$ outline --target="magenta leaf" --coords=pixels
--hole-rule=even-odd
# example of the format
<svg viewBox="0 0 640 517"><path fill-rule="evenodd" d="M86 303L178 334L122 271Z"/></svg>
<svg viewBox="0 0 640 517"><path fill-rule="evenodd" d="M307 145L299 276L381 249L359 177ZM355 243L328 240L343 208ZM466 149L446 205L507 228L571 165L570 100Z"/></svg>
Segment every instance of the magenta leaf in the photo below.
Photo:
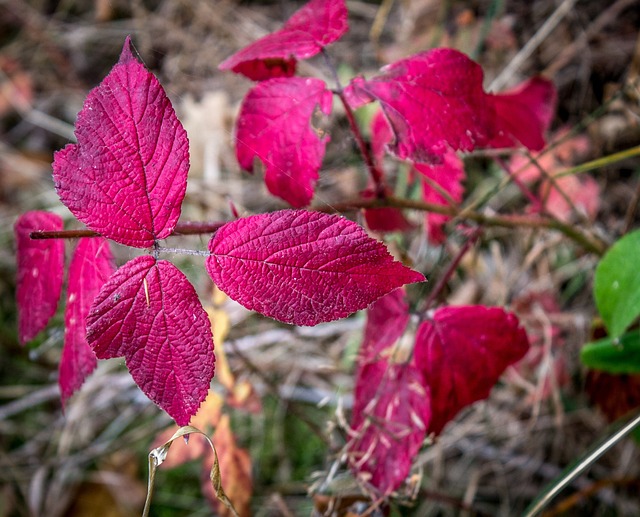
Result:
<svg viewBox="0 0 640 517"><path fill-rule="evenodd" d="M214 372L214 358L211 325L194 289L185 276L172 263L162 260L158 261L150 256L142 256L130 261L116 271L101 289L92 306L87 321L87 340L98 358L110 358L123 356L134 380L144 393L182 426L187 424L207 395Z"/></svg>
<svg viewBox="0 0 640 517"><path fill-rule="evenodd" d="M391 347L403 334L409 320L408 306L403 288L399 288L384 296L371 305L367 310L367 322L365 328L363 342L360 349L359 362L361 364L377 361L381 358L381 354Z"/></svg>
<svg viewBox="0 0 640 517"><path fill-rule="evenodd" d="M296 59L307 59L317 54L324 48L341 37L348 30L347 11L344 0L312 0L293 15L281 29L258 40L229 57L219 65L219 69L234 71L256 81L279 77L290 77L295 73Z"/></svg>
<svg viewBox="0 0 640 517"><path fill-rule="evenodd" d="M476 401L486 398L506 368L523 357L529 349L529 341L516 316L497 307L462 306L458 307L446 307L436 310L432 318L423 322L418 329L415 342L414 355L416 366L424 373L426 384L430 387L432 417L429 431L439 435L443 428L460 410Z"/></svg>
<svg viewBox="0 0 640 517"><path fill-rule="evenodd" d="M132 54L130 38L126 39L119 61L99 86L90 92L78 116L75 133L78 143L68 145L54 155L53 172L56 189L62 201L76 217L93 230L122 244L144 248L171 234L180 215L180 206L185 194L189 161L187 136L159 82Z"/></svg>
<svg viewBox="0 0 640 517"><path fill-rule="evenodd" d="M70 264L68 276L67 301L65 312L65 327L64 344L59 366L59 384L63 406L74 392L80 388L88 375L95 369L97 362L95 354L88 344L86 337L87 316L92 303L102 286L108 279L114 271L115 267L108 241L103 238L83 238L79 240Z"/></svg>
<svg viewBox="0 0 640 517"><path fill-rule="evenodd" d="M514 147L520 144L531 150L541 150L545 145L545 133L550 125L554 115L557 94L552 82L541 77L534 77L511 90L495 95L488 95L488 100L492 102L496 113L496 126L495 135L490 144L494 148L506 147Z"/></svg>
<svg viewBox="0 0 640 517"><path fill-rule="evenodd" d="M58 215L41 211L32 211L24 214L16 221L14 228L16 241L17 267L17 284L18 334L20 343L24 344L34 338L47 324L56 311L62 288L64 263L64 242L58 239L34 240L30 238L30 233L37 230L58 231L63 229L63 221Z"/></svg>
<svg viewBox="0 0 640 517"><path fill-rule="evenodd" d="M329 137L321 137L321 132L312 127L311 120L317 109L329 116L332 106L332 95L322 80L309 78L278 78L257 84L245 97L237 123L236 140L236 156L242 168L253 171L254 158L259 158L265 166L265 182L271 193L282 198L296 208L310 204Z"/></svg>
<svg viewBox="0 0 640 517"><path fill-rule="evenodd" d="M451 201L458 203L462 200L463 192L462 183L466 178L463 162L454 151L449 150L444 153L441 164L415 164L415 168L423 177L423 198L425 202L443 206L451 206ZM442 214L428 213L426 217L427 229L429 237L434 244L441 244L446 239L442 227L451 217Z"/></svg>
<svg viewBox="0 0 640 517"><path fill-rule="evenodd" d="M388 495L400 486L409 473L412 462L421 447L431 418L429 390L424 384L422 374L413 363L403 364L389 364L384 360L365 365L359 372L356 380L354 404L351 427L352 431L352 438L349 443L349 467L359 479L373 486L383 495Z"/></svg>
<svg viewBox="0 0 640 517"><path fill-rule="evenodd" d="M494 114L482 87L483 73L480 66L460 52L450 49L433 49L383 67L382 74L369 80L355 78L347 88L346 95L349 102L354 108L371 101L378 100L392 128L395 140L388 148L400 158L429 163L438 162L441 155L449 148L468 151L488 144L493 134Z"/></svg>
<svg viewBox="0 0 640 517"><path fill-rule="evenodd" d="M210 255L206 262L207 271L217 286L235 300L246 307L283 322L299 325L312 325L341 318L366 307L379 298L404 284L423 281L425 276L394 261L383 244L369 237L360 226L342 217L300 210L285 210L252 216L227 223L214 235L209 244Z"/></svg>

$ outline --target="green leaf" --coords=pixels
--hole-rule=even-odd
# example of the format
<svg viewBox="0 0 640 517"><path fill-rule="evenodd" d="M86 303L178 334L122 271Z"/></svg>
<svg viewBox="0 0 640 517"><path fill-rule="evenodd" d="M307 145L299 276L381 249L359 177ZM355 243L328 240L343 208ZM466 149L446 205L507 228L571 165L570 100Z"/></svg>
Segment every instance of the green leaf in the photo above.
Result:
<svg viewBox="0 0 640 517"><path fill-rule="evenodd" d="M594 295L596 304L610 335L615 338L620 336L633 322L640 314L640 268L638 264L638 257L640 253L640 230L628 234L615 243L605 255L597 266L594 281Z"/></svg>
<svg viewBox="0 0 640 517"><path fill-rule="evenodd" d="M640 373L640 331L636 330L625 334L619 338L614 338L608 337L584 346L581 351L581 361L588 367L614 374L635 374Z"/></svg>

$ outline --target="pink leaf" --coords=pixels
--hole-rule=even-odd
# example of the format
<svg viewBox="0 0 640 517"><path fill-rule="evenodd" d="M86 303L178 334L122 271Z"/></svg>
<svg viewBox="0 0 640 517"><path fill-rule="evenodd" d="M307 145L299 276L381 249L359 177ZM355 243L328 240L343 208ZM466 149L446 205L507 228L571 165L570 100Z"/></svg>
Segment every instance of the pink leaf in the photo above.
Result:
<svg viewBox="0 0 640 517"><path fill-rule="evenodd" d="M547 212L556 218L563 221L570 221L572 217L572 206L590 220L594 220L599 209L600 201L600 189L596 180L588 175L579 177L574 174L555 178L553 182L546 180L542 183L540 190L540 196L544 201Z"/></svg>
<svg viewBox="0 0 640 517"><path fill-rule="evenodd" d="M449 148L468 151L487 144L493 135L493 111L486 101L486 95L482 88L483 73L481 67L460 52L450 49L434 49L394 63L383 68L383 74L368 80L356 77L348 87L346 94L350 103L354 107L376 100L380 101L383 110L391 125L396 140L390 146L390 150L401 159L410 159L417 162L438 162L440 156Z"/></svg>
<svg viewBox="0 0 640 517"><path fill-rule="evenodd" d="M506 368L523 357L529 349L528 339L516 316L496 307L462 306L458 307L446 307L436 310L432 318L423 322L418 328L414 351L415 364L424 373L426 384L430 387L432 416L429 431L439 435L445 424L462 409L476 401L486 398Z"/></svg>
<svg viewBox="0 0 640 517"><path fill-rule="evenodd" d="M399 288L379 299L367 309L367 319L362 346L360 352L359 363L362 364L380 360L380 354L393 345L403 334L409 320L409 314L404 289Z"/></svg>
<svg viewBox="0 0 640 517"><path fill-rule="evenodd" d="M30 238L30 233L37 230L56 231L63 229L63 221L58 215L42 211L33 211L23 214L16 222L14 228L17 247L17 294L18 320L18 335L20 343L24 344L32 339L45 328L51 317L55 314L62 289L64 262L64 242L58 239L34 240Z"/></svg>
<svg viewBox="0 0 640 517"><path fill-rule="evenodd" d="M513 155L508 166L512 174L517 176L520 181L527 183L532 183L548 176L553 175L583 160L587 155L591 146L589 138L583 134L569 136L569 128L564 127L555 132L551 144L548 149L540 153L532 153L531 157L519 154Z"/></svg>
<svg viewBox="0 0 640 517"><path fill-rule="evenodd" d="M68 276L67 303L65 310L65 329L64 344L59 366L59 382L63 406L75 391L81 387L85 379L95 368L97 362L95 354L88 345L86 337L86 329L87 317L92 303L102 286L112 274L115 268L108 241L102 238L84 238L79 241L70 264Z"/></svg>
<svg viewBox="0 0 640 517"><path fill-rule="evenodd" d="M495 135L490 144L492 148L514 147L520 144L531 150L541 150L545 145L545 133L548 129L555 113L556 91L552 82L541 77L534 77L511 90L495 95L488 95L488 100L492 103L496 113L496 124Z"/></svg>
<svg viewBox="0 0 640 517"><path fill-rule="evenodd" d="M182 426L187 424L207 395L214 370L213 342L210 323L194 289L185 276L172 263L147 256L141 256L130 261L116 271L101 289L92 306L87 321L87 340L98 358L124 357L134 380L144 393Z"/></svg>
<svg viewBox="0 0 640 517"><path fill-rule="evenodd" d="M409 473L414 458L422 445L431 416L429 390L424 384L421 372L412 363L404 364L388 364L385 360L365 365L360 371L356 380L354 406L351 425L353 437L349 444L349 465L354 474L363 481L369 483L384 495L388 495L401 485Z"/></svg>
<svg viewBox="0 0 640 517"><path fill-rule="evenodd" d="M56 188L62 201L76 217L93 230L122 244L143 248L152 246L154 242L170 235L180 215L180 206L185 194L189 164L187 136L159 82L132 54L130 39L127 38L119 61L100 85L90 92L78 117L75 131L78 143L68 145L54 156L53 171Z"/></svg>
<svg viewBox="0 0 640 517"><path fill-rule="evenodd" d="M244 169L252 172L254 159L259 158L265 166L265 182L271 193L284 199L295 207L305 206L310 203L329 137L323 137L321 131L314 128L310 122L318 109L326 115L331 113L332 95L322 80L307 78L280 78L258 83L245 97L237 123L236 144L237 159Z"/></svg>
<svg viewBox="0 0 640 517"><path fill-rule="evenodd" d="M369 237L360 226L342 217L300 210L284 210L277 212L252 216L227 223L214 235L209 244L211 255L206 262L207 271L218 287L245 307L281 321L298 325L312 325L341 318L366 307L379 298L404 284L423 281L424 276L394 261L383 244Z"/></svg>
<svg viewBox="0 0 640 517"><path fill-rule="evenodd" d="M218 66L222 70L232 70L256 81L279 77L291 77L295 72L296 60L309 58L319 53L322 49L338 39L348 30L346 6L344 0L311 0L290 18L283 28L260 39L229 57Z"/></svg>
<svg viewBox="0 0 640 517"><path fill-rule="evenodd" d="M424 164L415 164L415 169L423 175L423 198L426 202L444 206L452 206L448 198L434 186L434 184L441 188L456 204L462 200L463 190L462 183L465 179L464 165L462 161L454 151L449 150L443 155L442 163L434 165ZM451 217L434 213L428 213L426 219L429 237L434 244L444 243L445 237L442 227Z"/></svg>

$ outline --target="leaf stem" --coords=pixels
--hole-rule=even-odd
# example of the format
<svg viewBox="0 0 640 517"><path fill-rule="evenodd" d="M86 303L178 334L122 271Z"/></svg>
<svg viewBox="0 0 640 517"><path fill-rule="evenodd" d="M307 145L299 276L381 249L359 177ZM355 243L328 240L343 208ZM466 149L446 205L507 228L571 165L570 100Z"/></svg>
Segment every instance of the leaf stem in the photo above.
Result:
<svg viewBox="0 0 640 517"><path fill-rule="evenodd" d="M545 217L526 215L491 215L464 209L460 210L453 207L429 203L422 201L387 196L383 199L363 199L359 198L341 203L337 203L327 207L319 207L315 210L326 212L345 212L369 208L385 208L389 207L405 209L410 209L441 214L473 221L481 225L509 228L535 228L552 230L560 232L587 250L600 256L606 251L608 244L595 236L584 232L574 225Z"/></svg>
<svg viewBox="0 0 640 517"><path fill-rule="evenodd" d="M185 222L177 224L171 236L183 235L194 235L214 233L226 223L224 222ZM49 231L35 231L30 233L30 238L35 240L48 239L73 239L85 237L98 237L102 234L91 230L85 229L83 230L71 230Z"/></svg>
<svg viewBox="0 0 640 517"><path fill-rule="evenodd" d="M211 255L211 253L207 251L178 248L158 247L157 249L158 253L165 253L186 255L199 256L203 256L207 257Z"/></svg>

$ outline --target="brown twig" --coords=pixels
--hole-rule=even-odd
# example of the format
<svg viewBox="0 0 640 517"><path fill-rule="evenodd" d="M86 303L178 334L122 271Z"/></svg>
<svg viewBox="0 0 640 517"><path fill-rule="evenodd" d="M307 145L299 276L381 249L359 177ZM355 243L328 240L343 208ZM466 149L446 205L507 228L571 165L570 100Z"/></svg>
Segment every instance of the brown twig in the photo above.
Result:
<svg viewBox="0 0 640 517"><path fill-rule="evenodd" d="M361 209L390 207L404 209L412 209L421 211L441 214L473 221L484 226L502 227L515 229L520 228L533 228L553 230L561 233L583 247L586 250L600 256L604 254L608 245L595 236L586 233L574 225L553 219L532 215L488 215L478 212L464 210L460 211L451 207L415 200L387 196L383 199L365 199L359 198L341 203L337 203L327 207L317 207L316 210L326 212L347 212Z"/></svg>
<svg viewBox="0 0 640 517"><path fill-rule="evenodd" d="M225 222L184 222L177 224L171 236L186 235L196 235L213 233L225 224ZM85 237L98 237L102 234L91 230L85 229L83 230L71 230L49 231L35 231L30 233L30 238L35 240L50 239L73 239Z"/></svg>

